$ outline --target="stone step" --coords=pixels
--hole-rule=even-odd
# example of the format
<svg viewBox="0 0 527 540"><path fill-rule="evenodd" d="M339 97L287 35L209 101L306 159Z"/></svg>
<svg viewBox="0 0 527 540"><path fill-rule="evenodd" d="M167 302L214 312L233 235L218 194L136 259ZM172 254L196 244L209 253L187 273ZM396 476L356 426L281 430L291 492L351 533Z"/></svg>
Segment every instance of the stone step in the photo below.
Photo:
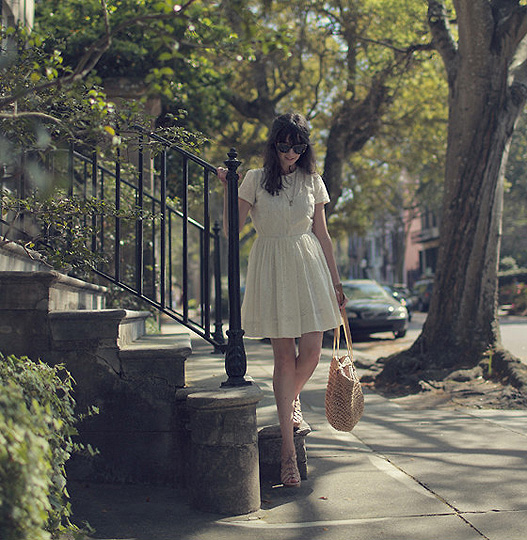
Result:
<svg viewBox="0 0 527 540"><path fill-rule="evenodd" d="M190 335L145 335L131 343L124 345L120 351L99 348L94 352L78 350L65 352L66 365L77 382L76 391L77 403L82 411L95 404L100 413L84 420L79 427L81 441L97 448L100 453L94 458L87 459L77 456L69 468L68 477L93 481L145 483L176 485L182 478L181 470L188 466L181 461L186 431L181 428L179 404L176 395L177 390L185 386L185 360L191 354Z"/></svg>
<svg viewBox="0 0 527 540"><path fill-rule="evenodd" d="M85 351L89 354L96 351L97 358L102 362L112 371L120 376L121 366L118 350L146 334L146 319L151 316L151 312L140 312L117 309L98 310L58 311L47 314L49 323L50 341L49 348L56 353L65 354L70 351Z"/></svg>
<svg viewBox="0 0 527 540"><path fill-rule="evenodd" d="M161 380L166 381L170 386L181 387L185 386L185 362L192 351L190 333L179 333L175 334L145 335L135 341L120 348L119 355L121 366L121 374L124 379L130 380L134 379L143 381L150 380L155 384Z"/></svg>
<svg viewBox="0 0 527 540"><path fill-rule="evenodd" d="M4 243L0 243L0 271L46 271L50 270L49 266L42 262L40 254L32 250L24 249L21 245L8 241Z"/></svg>
<svg viewBox="0 0 527 540"><path fill-rule="evenodd" d="M0 275L0 308L3 312L8 313L25 310L45 312L72 310L96 310L105 308L105 296L107 288L89 283L54 271L2 271Z"/></svg>
<svg viewBox="0 0 527 540"><path fill-rule="evenodd" d="M102 310L91 310L55 311L48 314L51 328L51 334L54 346L60 349L70 349L78 347L86 348L86 344L91 348L95 341L98 347L111 348L123 348L146 334L146 319L150 317L152 313L145 311L134 311L119 309L104 309Z"/></svg>

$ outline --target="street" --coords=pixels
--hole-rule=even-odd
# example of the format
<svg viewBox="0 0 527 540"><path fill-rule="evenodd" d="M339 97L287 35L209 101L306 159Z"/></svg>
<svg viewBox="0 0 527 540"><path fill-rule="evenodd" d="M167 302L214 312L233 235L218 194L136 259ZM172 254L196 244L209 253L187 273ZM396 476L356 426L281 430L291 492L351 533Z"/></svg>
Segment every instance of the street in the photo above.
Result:
<svg viewBox="0 0 527 540"><path fill-rule="evenodd" d="M385 357L408 348L415 340L419 335L426 318L426 313L418 312L413 312L406 336L404 338L394 339L393 334L388 332L384 333L375 334L367 338L358 338L353 344L355 350L368 357L373 358ZM500 318L500 328L504 347L527 364L527 317L519 317L505 316Z"/></svg>

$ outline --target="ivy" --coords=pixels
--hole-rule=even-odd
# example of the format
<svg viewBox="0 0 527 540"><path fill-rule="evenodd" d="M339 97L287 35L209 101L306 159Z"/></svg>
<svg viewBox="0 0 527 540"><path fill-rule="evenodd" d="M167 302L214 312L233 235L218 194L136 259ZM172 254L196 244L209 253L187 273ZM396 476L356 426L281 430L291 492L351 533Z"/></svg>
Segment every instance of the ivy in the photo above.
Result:
<svg viewBox="0 0 527 540"><path fill-rule="evenodd" d="M78 528L69 521L72 513L66 486L65 464L73 452L95 452L91 447L84 448L74 441L77 431L75 426L79 419L75 412L75 401L73 397L74 380L62 365L51 367L40 361L34 362L26 357L4 356L0 352L0 382L2 389L0 396L0 528L3 540L47 540L65 530L77 532Z"/></svg>

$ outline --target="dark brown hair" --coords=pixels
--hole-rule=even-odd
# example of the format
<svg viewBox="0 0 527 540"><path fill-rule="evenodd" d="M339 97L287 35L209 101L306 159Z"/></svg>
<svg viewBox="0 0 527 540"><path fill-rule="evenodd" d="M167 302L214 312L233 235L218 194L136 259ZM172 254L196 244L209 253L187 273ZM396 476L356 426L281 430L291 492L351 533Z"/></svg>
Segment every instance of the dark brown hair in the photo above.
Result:
<svg viewBox="0 0 527 540"><path fill-rule="evenodd" d="M276 118L273 123L266 145L264 153L264 173L262 183L263 187L272 195L278 195L279 191L283 188L282 179L283 175L276 147L276 143L281 142L289 142L289 144L308 144L305 152L301 154L295 165L304 172L312 175L316 169L316 158L309 138L310 132L306 119L302 115L295 113L287 113Z"/></svg>

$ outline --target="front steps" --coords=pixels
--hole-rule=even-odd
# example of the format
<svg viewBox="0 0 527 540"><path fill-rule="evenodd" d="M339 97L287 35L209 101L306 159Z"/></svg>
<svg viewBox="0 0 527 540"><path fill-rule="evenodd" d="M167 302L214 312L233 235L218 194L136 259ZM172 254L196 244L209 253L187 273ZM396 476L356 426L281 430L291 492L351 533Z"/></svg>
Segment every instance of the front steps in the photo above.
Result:
<svg viewBox="0 0 527 540"><path fill-rule="evenodd" d="M176 397L176 390L185 386L185 360L191 353L190 333L158 336L146 335L146 320L152 313L105 308L104 297L107 289L52 271L48 271L31 259L28 264L14 262L10 265L5 261L13 254L1 247L0 267L20 268L20 271L0 271L0 351L5 355L27 356L33 360L41 359L51 364L64 364L76 381L75 394L78 413L85 413L90 406L98 407L99 414L87 418L78 426L81 441L97 448L100 453L95 459L73 458L69 476L93 480L137 482L173 485L178 483L184 466L177 455L181 446Z"/></svg>

